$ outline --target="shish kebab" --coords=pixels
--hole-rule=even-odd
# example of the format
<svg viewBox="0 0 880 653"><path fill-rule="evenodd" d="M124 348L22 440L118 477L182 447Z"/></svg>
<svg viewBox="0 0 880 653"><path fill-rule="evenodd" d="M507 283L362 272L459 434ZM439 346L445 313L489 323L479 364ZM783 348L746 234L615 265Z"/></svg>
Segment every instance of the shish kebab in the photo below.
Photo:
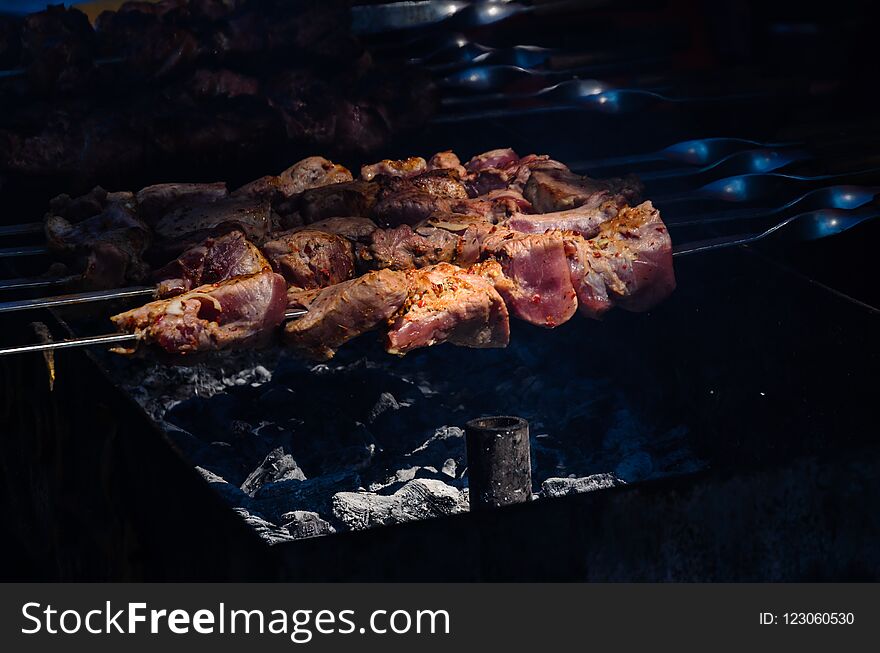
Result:
<svg viewBox="0 0 880 653"><path fill-rule="evenodd" d="M77 199L62 195L52 201L45 226L49 248L63 257L81 259L80 285L98 289L118 288L126 282L160 281L180 273L168 268L213 268L193 281L207 283L246 272L248 268L216 266L215 259L230 259L230 250L247 259L245 248L257 249L241 240L202 239L235 230L262 247L291 283L312 287L297 272L297 257L284 254L303 247L338 255L336 277L345 272L346 244L339 236L357 240L359 254L394 259L396 248L412 251L447 246L471 222L501 222L518 231L571 230L586 236L595 235L598 224L616 215L619 208L637 200L641 190L636 179L595 181L572 173L560 163L532 155L521 159L510 150L496 150L473 158L464 167L452 152L437 153L429 162L419 158L365 165L357 182L347 170L317 156L297 163L277 177L263 177L228 195L224 184L159 184L134 193L108 193L99 188ZM110 292L12 302L0 306L0 311L59 305L118 297ZM323 220L338 215L368 217L394 231L380 232L372 221ZM152 272L144 259L161 264L188 246L192 249L171 264ZM153 295L149 287L120 289L119 297ZM161 283L155 296L168 296L169 288ZM260 270L259 262L253 262L250 271ZM30 288L40 280L25 280ZM339 233L322 236L315 232Z"/></svg>
<svg viewBox="0 0 880 653"><path fill-rule="evenodd" d="M573 225L584 218L564 209L533 217L509 210L503 224L493 224L486 216L448 211L450 196L460 175L410 174L388 161L361 171L368 184L377 171L391 170L418 182L390 181L395 191L377 198L389 206L378 215L397 215L398 228L381 230L365 218L328 220L284 233L282 238L263 244L276 266L295 284L291 300L310 309L309 318L330 311L334 319L311 319L311 326L292 330L294 343L314 357L328 357L340 343L395 316L407 326L402 340L399 329L391 328L389 352L404 353L412 348L447 340L470 346L504 346L507 342L508 307L515 316L545 326L555 326L572 317L580 294L583 312L596 316L610 307L609 286L624 307L640 311L667 295L674 288L668 234L650 202L634 208L607 210L604 219L615 213L614 226L588 241L572 229L544 234L552 221L567 220ZM114 318L118 325L176 353L252 343L268 324L278 326L290 301L276 301L285 279L265 266L260 272L195 289L175 299L158 301ZM368 244L360 243L358 260L380 270L334 285L332 273L315 286L332 283L328 289L305 290L290 256L289 242L310 238L336 236L333 231L345 233L352 241L369 236ZM546 187L531 183L533 203L554 209L588 201L572 197L586 194L584 187L596 183L570 174L563 165L550 163ZM500 164L510 166L522 161L506 149L478 157L467 164L477 181L491 184ZM651 241L643 252L623 246L609 256L602 252L615 240L638 238L640 228ZM443 332L423 338L424 320L405 315L431 304L426 314ZM528 164L515 166L533 181L541 178L542 158L532 157ZM337 183L324 198L330 198L329 214L338 212L337 204L351 189ZM414 211L425 212L424 203L430 204L429 225L422 221L418 235L406 222ZM372 298L348 316L338 313L359 291ZM322 335L324 343L316 349L313 336L329 325L336 334ZM467 172L450 152L438 156ZM313 219L321 200L304 204ZM601 220L593 217L589 232L602 232ZM236 234L223 237L248 247L248 242ZM420 271L393 271L426 264L430 266ZM259 261L259 251L250 245L251 258ZM345 325L346 337L338 342L340 325ZM235 298L243 291L247 301L236 303ZM469 307L487 309L470 316ZM653 275L638 272L646 263ZM442 314L453 320L443 328ZM531 218L539 221L538 229L527 222ZM618 260L596 265L604 257ZM425 191L440 185L442 192ZM469 264L468 270L450 263ZM248 307L237 320L240 306ZM413 168L411 159L403 168ZM438 311L437 300L445 307Z"/></svg>
<svg viewBox="0 0 880 653"><path fill-rule="evenodd" d="M312 358L330 358L338 346L359 334L387 323L386 349L397 354L445 341L472 347L505 346L509 337L508 314L549 328L568 320L578 305L587 316L598 317L614 304L630 310L647 310L670 293L674 285L671 263L671 244L658 214L648 202L631 209L617 200L617 215L603 223L588 212L567 210L517 216L522 231L516 230L515 210L506 209L507 219L496 225L486 216L431 209L431 217L413 229L406 224L383 230L366 218L332 218L289 230L264 245L276 267L294 282L283 301L284 279L270 270L260 251L235 231L207 241L223 251L236 274L252 272L234 252L255 263L260 272L185 291L204 277L167 274L165 294L185 293L176 300L159 301L112 318L126 333L16 348L0 354L90 344L151 343L175 354L256 344L265 341L283 319L304 318L285 327L287 343ZM600 183L575 176L553 161L550 177L532 185L531 199L551 209L582 202ZM360 278L334 283L350 276L351 260L336 269L346 273L333 279L333 246L324 255L326 267L302 256L320 238L333 240L333 236L346 235L361 270L375 268ZM165 267L180 271L200 272L208 247L202 244ZM391 207L418 205L427 201L422 188L396 184ZM339 198L353 195L343 181L317 197L330 198L330 214L336 212ZM527 171L529 183L542 179L540 158L534 157ZM600 233L588 240L572 230L555 229L560 222ZM725 243L711 243L678 250L682 253L707 250ZM411 166L411 160L395 165L402 177ZM306 279L296 277L298 263L305 263ZM430 175L419 183L438 184L438 178ZM454 180L440 178L444 189ZM605 191L619 182L605 182ZM593 216L585 228L584 215ZM345 247L336 251L344 260ZM402 270L427 265L422 270Z"/></svg>
<svg viewBox="0 0 880 653"><path fill-rule="evenodd" d="M281 274L268 270L211 284L116 315L111 319L135 341L176 355L265 343L292 308L303 308L309 312L285 326L285 343L312 359L329 359L342 344L361 334L387 325L386 350L397 355L443 342L472 347L505 347L509 340L509 315L550 328L570 319L578 307L588 316L598 317L615 305L631 310L646 310L667 296L674 286L669 238L655 210L625 209L591 240L570 233L524 234L485 224L481 244L474 243L471 255L478 261L466 268L446 262L405 270L379 269L337 284L309 290L289 288Z"/></svg>

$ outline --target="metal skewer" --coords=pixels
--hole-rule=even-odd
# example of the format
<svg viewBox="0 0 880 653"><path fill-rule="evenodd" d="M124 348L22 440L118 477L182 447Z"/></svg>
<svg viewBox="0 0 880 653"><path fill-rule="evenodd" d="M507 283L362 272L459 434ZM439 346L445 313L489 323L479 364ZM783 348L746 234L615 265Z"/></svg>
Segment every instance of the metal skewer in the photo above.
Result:
<svg viewBox="0 0 880 653"><path fill-rule="evenodd" d="M71 275L59 277L30 277L7 279L0 280L0 291L4 290L8 291L32 289L59 286L74 282L82 277L78 275Z"/></svg>
<svg viewBox="0 0 880 653"><path fill-rule="evenodd" d="M810 240L838 233L861 222L879 215L875 206L864 206L874 194L873 187L857 194L858 187L848 187L847 200L840 200L835 208L821 209L799 213L785 218L764 232L757 234L738 235L679 245L674 248L674 255L682 255L754 242L768 236L793 223L798 223L803 227L798 235L801 239ZM156 287L138 286L134 287L19 300L0 303L0 313L47 308L145 296L155 297ZM751 215L753 219L772 216L775 210ZM680 226L674 223L668 223L669 227ZM853 207L846 210L843 206ZM700 221L692 221L694 225Z"/></svg>
<svg viewBox="0 0 880 653"><path fill-rule="evenodd" d="M42 222L29 222L31 223L26 223L3 226L0 226L0 236L24 235L37 234L42 233L44 229Z"/></svg>
<svg viewBox="0 0 880 653"><path fill-rule="evenodd" d="M880 213L873 206L866 209L850 211L836 209L827 209L808 212L789 217L765 231L756 234L736 235L682 244L673 248L674 257L706 252L741 245L754 243L789 227L795 237L802 240L814 240L843 232L860 223L880 217ZM84 337L50 343L45 343L0 349L0 356L10 354L44 351L65 348L112 344L137 341L139 337L133 334L108 334L108 335ZM309 313L304 309L290 309L285 314L285 319L294 319ZM141 293L146 290L152 293L153 289L141 289Z"/></svg>
<svg viewBox="0 0 880 653"><path fill-rule="evenodd" d="M136 343L140 338L137 334L119 333L94 336L89 336L53 342L28 345L0 349L0 356L24 353L48 351L59 349L128 343ZM309 312L304 309L289 309L284 316L284 320L295 319L305 315Z"/></svg>
<svg viewBox="0 0 880 653"><path fill-rule="evenodd" d="M0 349L0 355L47 351L51 350L98 345L105 345L135 342L140 338L134 334L123 333L119 334L109 334L105 335L84 337L60 341Z"/></svg>
<svg viewBox="0 0 880 653"><path fill-rule="evenodd" d="M102 291L78 293L48 297L19 300L0 303L0 313L81 304L97 301L129 298L134 297L155 297L156 287L139 286L120 289L114 289Z"/></svg>
<svg viewBox="0 0 880 653"><path fill-rule="evenodd" d="M0 248L0 258L11 258L25 256L34 256L47 254L49 251L47 247L40 245L34 245L30 246L21 246L4 248Z"/></svg>

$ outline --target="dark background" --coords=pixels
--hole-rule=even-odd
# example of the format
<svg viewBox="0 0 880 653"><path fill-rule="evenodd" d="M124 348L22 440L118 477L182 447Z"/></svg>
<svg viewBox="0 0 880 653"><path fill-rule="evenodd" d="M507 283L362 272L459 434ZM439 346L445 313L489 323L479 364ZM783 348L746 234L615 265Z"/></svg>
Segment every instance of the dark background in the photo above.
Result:
<svg viewBox="0 0 880 653"><path fill-rule="evenodd" d="M393 145L375 157L403 153L427 153L432 147L460 149L465 155L509 143L522 150L547 151L564 160L583 155L584 138L569 138L570 130L588 129L589 157L649 151L676 141L676 136L745 136L780 140L806 132L861 139L863 146L880 138L878 67L874 3L864 0L846 0L830 3L669 0L653 2L632 1L587 9L564 20L550 19L539 27L532 21L517 21L501 30L473 35L498 45L524 43L573 48L630 48L669 55L669 71L699 89L719 88L742 82L783 85L796 79L808 91L795 101L754 109L768 114L722 112L659 123L647 119L624 131L618 122L590 131L583 123L593 118L570 115L556 119L495 122L480 125L435 127ZM808 245L770 247L764 252L776 262L873 306L880 305L874 274L869 273L877 227L869 226L856 234ZM13 580L52 580L57 572L41 563L42 544L34 541L32 533L13 518L0 520L0 576ZM224 162L220 168L202 168L189 175L212 182L217 177L241 182L282 169L285 156L265 160L263 169L237 168L234 162ZM849 414L849 426L868 439L875 426ZM865 163L880 159L880 150L867 146L859 151ZM140 171L142 177L159 182L168 171ZM27 490L4 482L0 492L13 493ZM865 574L866 569L855 564L853 575ZM69 532L72 547L82 534ZM44 189L50 196L67 188ZM847 373L844 365L833 369L838 375ZM0 506L5 505L9 497L0 495ZM343 161L354 168L360 161ZM871 356L870 343L862 341ZM5 222L21 221L17 215ZM823 370L806 367L819 375Z"/></svg>

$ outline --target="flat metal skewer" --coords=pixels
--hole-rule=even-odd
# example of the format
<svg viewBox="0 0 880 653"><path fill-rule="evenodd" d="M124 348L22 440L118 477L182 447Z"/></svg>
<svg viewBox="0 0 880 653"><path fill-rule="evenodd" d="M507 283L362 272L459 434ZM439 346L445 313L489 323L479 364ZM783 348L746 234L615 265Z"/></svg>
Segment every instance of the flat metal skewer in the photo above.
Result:
<svg viewBox="0 0 880 653"><path fill-rule="evenodd" d="M0 237L4 236L23 235L38 234L43 233L44 229L43 223L39 222L32 222L26 223L0 226Z"/></svg>
<svg viewBox="0 0 880 653"><path fill-rule="evenodd" d="M0 349L0 356L22 353L37 352L69 348L116 344L131 342L136 342L140 337L134 334L122 333L77 338L73 339Z"/></svg>
<svg viewBox="0 0 880 653"><path fill-rule="evenodd" d="M78 293L49 297L26 299L0 303L0 313L56 307L61 306L82 304L97 301L138 297L155 297L156 287L139 286L120 289L114 289L102 291Z"/></svg>
<svg viewBox="0 0 880 653"><path fill-rule="evenodd" d="M16 354L47 351L59 349L128 343L135 343L140 339L137 334L123 333L93 336L82 337L53 342L34 344L0 349L0 356ZM309 312L304 309L289 309L284 316L284 320L295 319L305 315Z"/></svg>
<svg viewBox="0 0 880 653"><path fill-rule="evenodd" d="M26 277L0 280L0 291L24 290L31 289L59 286L74 282L82 277L78 275L70 275L72 276L52 277Z"/></svg>
<svg viewBox="0 0 880 653"><path fill-rule="evenodd" d="M25 256L34 256L47 254L49 252L48 248L42 245L33 245L29 246L20 246L16 247L0 248L0 258L11 258Z"/></svg>
<svg viewBox="0 0 880 653"><path fill-rule="evenodd" d="M730 247L754 243L784 229L796 227L798 230L797 237L802 240L814 240L840 233L866 221L880 218L880 213L871 206L863 210L853 210L827 209L808 212L792 216L759 233L728 236L678 245L673 248L673 257L707 252ZM0 356L10 354L107 344L136 341L138 337L133 334L108 334L108 335L79 338L50 343L45 343L0 349ZM285 319L294 319L309 313L304 309L290 309L285 314Z"/></svg>

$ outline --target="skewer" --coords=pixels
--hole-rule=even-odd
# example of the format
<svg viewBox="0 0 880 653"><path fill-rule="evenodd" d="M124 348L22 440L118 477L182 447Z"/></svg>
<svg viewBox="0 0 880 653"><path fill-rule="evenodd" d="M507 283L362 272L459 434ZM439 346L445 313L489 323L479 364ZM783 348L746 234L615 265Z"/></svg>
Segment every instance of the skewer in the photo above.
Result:
<svg viewBox="0 0 880 653"><path fill-rule="evenodd" d="M137 297L155 297L156 287L141 286L101 291L78 293L49 297L19 300L0 303L0 313L12 312L26 310L47 308L88 303L92 302Z"/></svg>
<svg viewBox="0 0 880 653"><path fill-rule="evenodd" d="M854 209L833 208L804 212L785 218L761 234L750 234L742 236L732 236L685 244L674 247L674 255L683 255L754 242L770 235L792 223L800 222L808 228L800 236L805 239L814 239L837 233L863 221L880 215L873 207L867 206L867 213ZM0 302L0 313L47 308L136 297L155 296L156 287L137 286L133 287L20 300ZM774 211L764 212L763 217L772 216ZM670 227L679 226L675 223L669 223ZM754 214L753 219L763 216ZM864 207L863 203L854 205Z"/></svg>
<svg viewBox="0 0 880 653"><path fill-rule="evenodd" d="M50 351L61 349L129 343L136 343L139 339L139 335L127 333L118 333L76 338L53 342L34 344L0 349L0 356L24 353ZM285 312L284 320L300 318L309 312L304 309L292 309Z"/></svg>
<svg viewBox="0 0 880 653"><path fill-rule="evenodd" d="M33 245L29 246L21 246L4 248L0 248L0 258L12 258L26 256L35 256L47 254L49 251L47 247L40 245Z"/></svg>
<svg viewBox="0 0 880 653"><path fill-rule="evenodd" d="M78 274L69 276L57 277L29 277L8 279L0 280L0 291L4 290L8 291L33 289L57 286L62 286L69 283L73 283L80 278Z"/></svg>
<svg viewBox="0 0 880 653"><path fill-rule="evenodd" d="M676 257L718 250L757 242L792 225L798 228L797 237L803 240L813 240L840 233L860 223L880 217L880 212L871 206L866 210L849 211L836 209L827 209L808 212L789 217L766 230L756 234L737 235L687 243L673 247L672 255ZM107 334L109 335L83 337L51 343L45 343L0 349L0 356L9 354L24 353L74 347L79 347L137 341L137 336L130 334ZM309 313L304 309L290 309L285 314L285 319L294 319Z"/></svg>
<svg viewBox="0 0 880 653"><path fill-rule="evenodd" d="M0 226L0 236L24 235L37 234L42 233L44 228L42 222L32 222L28 223L16 224L4 226Z"/></svg>

